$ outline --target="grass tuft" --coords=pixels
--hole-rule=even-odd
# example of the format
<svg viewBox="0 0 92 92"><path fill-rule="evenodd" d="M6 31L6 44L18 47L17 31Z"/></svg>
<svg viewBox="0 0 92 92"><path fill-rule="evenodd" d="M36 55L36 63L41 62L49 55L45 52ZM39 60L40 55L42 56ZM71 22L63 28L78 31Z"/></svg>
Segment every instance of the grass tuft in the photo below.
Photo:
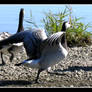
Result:
<svg viewBox="0 0 92 92"><path fill-rule="evenodd" d="M79 21L84 18L80 17L78 18L73 16L72 15L72 8L67 6L66 6L64 10L62 12L60 11L56 14L55 14L50 11L47 13L45 11L44 15L45 13L45 18L42 19L42 21L44 25L45 30L48 30L46 31L50 34L48 35L61 31L63 22L64 22L68 17L71 24L73 26L67 30L66 34L67 42L69 47L80 46L84 46L91 45L92 43L92 33L87 31L88 28L92 27L90 23L86 24L85 24L82 22ZM29 24L36 26L34 27L38 27L34 21L32 19L32 13L30 19L31 20L25 21L29 23L31 23Z"/></svg>

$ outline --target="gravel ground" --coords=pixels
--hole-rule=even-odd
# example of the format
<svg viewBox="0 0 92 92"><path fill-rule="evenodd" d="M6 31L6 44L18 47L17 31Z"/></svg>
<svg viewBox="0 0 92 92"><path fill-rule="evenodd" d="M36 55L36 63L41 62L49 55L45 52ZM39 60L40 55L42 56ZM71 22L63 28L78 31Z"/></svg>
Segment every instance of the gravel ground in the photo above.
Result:
<svg viewBox="0 0 92 92"><path fill-rule="evenodd" d="M52 88L55 87L87 87L92 87L92 46L89 46L85 47L79 47L69 48L69 53L66 59L65 59L61 62L60 63L55 65L56 66L51 67L50 73L48 73L45 71L43 71L40 75L39 81L43 82L38 84L33 83L33 81L35 78L37 74L37 70L36 69L32 69L24 66L15 66L15 64L20 62L27 58L24 48L20 49L17 53L15 50L15 57L11 63L9 60L10 54L4 54L4 60L6 63L6 65L2 66L0 66L0 87L17 88L21 87L26 88L31 88L29 87L35 88L40 87L44 88L43 87L49 88L48 87ZM1 57L0 59L0 64L1 62Z"/></svg>

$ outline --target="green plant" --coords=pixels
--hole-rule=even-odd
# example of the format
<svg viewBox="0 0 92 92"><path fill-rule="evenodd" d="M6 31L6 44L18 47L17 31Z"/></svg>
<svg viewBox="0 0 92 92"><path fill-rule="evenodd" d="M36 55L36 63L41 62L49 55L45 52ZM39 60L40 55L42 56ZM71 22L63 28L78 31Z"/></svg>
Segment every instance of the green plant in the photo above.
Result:
<svg viewBox="0 0 92 92"><path fill-rule="evenodd" d="M92 33L87 31L88 28L91 27L92 27L90 23L86 24L85 24L79 21L83 18L82 17L76 18L78 17L73 17L72 14L72 8L67 6L62 13L60 10L57 14L53 14L50 10L47 14L45 11L44 15L45 13L45 18L42 19L42 21L44 25L45 30L47 30L49 34L49 35L57 32L61 31L63 22L64 22L66 18L69 18L70 24L71 22L72 27L67 30L66 34L67 42L69 47L78 46L82 46L91 45L92 43ZM33 22L32 11L31 13L30 20L25 21L29 23L33 26L38 27L34 21ZM33 27L28 27L31 28Z"/></svg>
<svg viewBox="0 0 92 92"><path fill-rule="evenodd" d="M44 18L43 17L44 28L50 33L48 34L52 34L56 32L61 31L62 27L62 23L64 22L64 18L69 15L69 11L67 11L66 7L63 12L59 12L58 14L54 14L50 11L47 13L43 13L47 16Z"/></svg>
<svg viewBox="0 0 92 92"><path fill-rule="evenodd" d="M90 27L90 24L91 23L85 24L84 24L81 22L78 21L83 18L78 18L74 17L76 18L72 19L72 28L68 29L66 33L67 34L67 38L68 46L72 47L75 46L83 46L90 45L92 42L92 33L87 31L88 28L91 27L92 27L91 25Z"/></svg>
<svg viewBox="0 0 92 92"><path fill-rule="evenodd" d="M91 23L85 24L79 21L83 18L82 17L76 18L78 17L72 17L72 9L71 9L68 7L66 7L63 12L59 12L58 14L53 14L51 11L47 13L45 13L46 16L43 20L44 25L45 29L50 33L48 34L52 34L56 32L61 31L62 27L62 23L65 21L66 17L69 17L69 20L72 26L72 27L67 30L66 33L67 40L68 44L69 47L78 46L84 46L92 44L92 34L91 32L87 32L87 29L92 26L90 26L90 24Z"/></svg>

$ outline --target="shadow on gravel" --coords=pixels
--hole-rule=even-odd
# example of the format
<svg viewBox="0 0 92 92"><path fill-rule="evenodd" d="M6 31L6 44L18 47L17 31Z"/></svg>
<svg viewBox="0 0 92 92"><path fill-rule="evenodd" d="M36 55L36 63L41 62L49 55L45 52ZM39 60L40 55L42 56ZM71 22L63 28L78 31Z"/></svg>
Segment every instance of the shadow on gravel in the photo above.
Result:
<svg viewBox="0 0 92 92"><path fill-rule="evenodd" d="M64 72L68 71L73 72L76 70L78 71L82 70L87 71L92 71L92 67L90 66L85 67L87 66L71 66L73 67L68 67L68 69L61 70L59 69L53 71L56 72Z"/></svg>
<svg viewBox="0 0 92 92"><path fill-rule="evenodd" d="M12 85L21 86L30 85L34 83L28 81L22 80L1 80L0 83L1 88L3 86L7 86L11 85L12 87Z"/></svg>

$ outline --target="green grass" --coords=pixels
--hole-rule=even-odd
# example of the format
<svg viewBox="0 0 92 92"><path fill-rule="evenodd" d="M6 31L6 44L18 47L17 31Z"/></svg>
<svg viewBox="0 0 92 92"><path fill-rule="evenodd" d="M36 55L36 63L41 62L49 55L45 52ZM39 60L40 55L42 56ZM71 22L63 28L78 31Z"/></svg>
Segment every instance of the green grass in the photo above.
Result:
<svg viewBox="0 0 92 92"><path fill-rule="evenodd" d="M81 22L79 22L80 18L74 18L72 21L72 28L68 29L66 35L67 33L67 38L68 46L72 47L75 46L82 46L91 45L92 43L92 33L87 31L88 28L91 27L92 27L90 23L86 24L85 24Z"/></svg>
<svg viewBox="0 0 92 92"><path fill-rule="evenodd" d="M61 31L62 27L62 23L66 20L64 18L70 14L67 13L69 13L66 8L63 12L59 12L58 14L53 14L50 10L48 13L44 13L46 17L44 18L43 19L44 27L49 33L50 34L57 33L55 32Z"/></svg>
<svg viewBox="0 0 92 92"><path fill-rule="evenodd" d="M42 19L42 21L44 25L45 30L47 30L49 34L50 35L57 32L61 31L63 22L66 20L67 17L70 22L72 26L72 27L68 29L66 33L67 41L69 47L79 46L83 46L90 45L92 44L92 33L87 31L88 28L92 27L90 23L86 24L85 24L79 21L84 18L80 17L78 18L73 16L72 15L72 7L71 9L68 7L64 7L66 8L62 11L60 11L56 14L55 14L51 11L43 13L45 14L45 18ZM34 24L35 27L39 27L35 24L37 23L32 20L32 19L32 13L30 18L31 20L26 21L31 24L31 28Z"/></svg>

